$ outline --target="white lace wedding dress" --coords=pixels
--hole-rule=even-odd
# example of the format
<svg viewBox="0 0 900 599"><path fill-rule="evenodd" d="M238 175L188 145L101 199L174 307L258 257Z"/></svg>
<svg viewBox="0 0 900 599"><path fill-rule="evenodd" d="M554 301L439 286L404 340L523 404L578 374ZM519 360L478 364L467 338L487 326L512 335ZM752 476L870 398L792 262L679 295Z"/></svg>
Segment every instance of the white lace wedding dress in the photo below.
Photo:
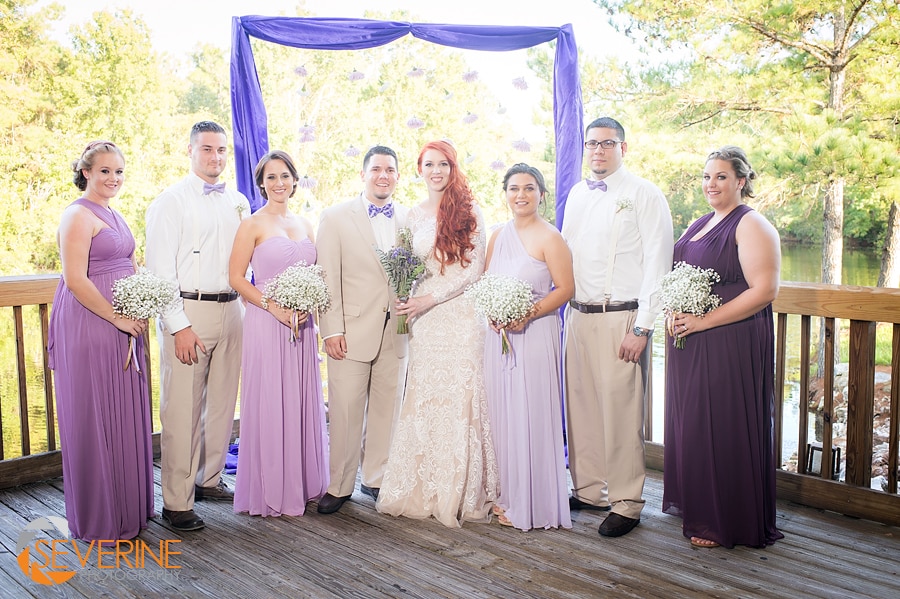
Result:
<svg viewBox="0 0 900 599"><path fill-rule="evenodd" d="M417 207L410 211L409 220L415 254L426 257L427 274L418 284L413 296L432 294L439 303L410 323L408 379L400 416L394 431L387 465L377 504L378 511L396 516L416 518L434 517L448 527L458 527L465 521L490 521L492 504L497 498L498 478L495 456L492 444L483 376L484 324L476 314L470 301L460 294L483 273L485 258L485 231L483 218L476 206L478 225L470 264L463 269L458 263L446 266L443 276L433 253L437 219Z"/></svg>

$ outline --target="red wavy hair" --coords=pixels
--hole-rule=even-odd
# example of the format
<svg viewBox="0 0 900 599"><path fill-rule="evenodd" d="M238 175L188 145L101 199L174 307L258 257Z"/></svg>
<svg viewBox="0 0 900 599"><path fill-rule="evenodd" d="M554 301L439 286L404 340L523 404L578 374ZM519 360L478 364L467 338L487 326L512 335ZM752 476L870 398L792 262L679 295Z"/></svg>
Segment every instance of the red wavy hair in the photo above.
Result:
<svg viewBox="0 0 900 599"><path fill-rule="evenodd" d="M463 267L467 267L472 261L466 254L476 248L471 238L477 227L477 221L474 211L474 197L470 189L466 178L459 168L456 150L450 143L440 140L426 143L419 154L417 163L419 174L422 174L422 164L424 153L429 150L435 150L445 155L451 167L449 180L437 210L437 221L435 247L435 255L441 264L441 275L445 266L458 262Z"/></svg>

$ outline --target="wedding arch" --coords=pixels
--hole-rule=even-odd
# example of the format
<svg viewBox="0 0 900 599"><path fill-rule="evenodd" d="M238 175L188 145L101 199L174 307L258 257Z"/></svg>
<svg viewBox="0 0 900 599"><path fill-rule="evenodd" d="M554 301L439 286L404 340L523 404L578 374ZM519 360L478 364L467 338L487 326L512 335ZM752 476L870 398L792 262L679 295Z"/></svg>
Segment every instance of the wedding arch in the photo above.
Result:
<svg viewBox="0 0 900 599"><path fill-rule="evenodd" d="M554 64L553 103L556 155L556 212L558 224L562 222L566 198L570 189L580 178L582 159L582 102L577 60L577 49L571 24L555 27L493 26L430 24L365 19L245 16L232 18L231 92L237 185L256 207L261 201L253 181L253 170L258 161L268 150L267 117L249 36L273 43L300 48L323 50L360 50L387 44L409 34L424 41L467 50L504 51L523 49L557 39Z"/></svg>

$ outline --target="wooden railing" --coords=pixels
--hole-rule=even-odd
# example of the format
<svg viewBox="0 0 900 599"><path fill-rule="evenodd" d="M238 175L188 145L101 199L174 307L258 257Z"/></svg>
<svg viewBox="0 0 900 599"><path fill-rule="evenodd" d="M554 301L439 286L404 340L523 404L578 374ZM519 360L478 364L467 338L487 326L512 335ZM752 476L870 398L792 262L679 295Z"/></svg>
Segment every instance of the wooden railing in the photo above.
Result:
<svg viewBox="0 0 900 599"><path fill-rule="evenodd" d="M897 493L898 445L900 418L900 327L900 290L796 283L783 283L773 307L777 315L776 340L776 463L781 464L782 412L785 385L786 348L788 344L788 318L799 318L800 412L798 438L798 472L777 471L778 496L804 505L900 526L900 497ZM48 311L59 276L0 277L0 309L12 307L16 333L19 419L22 441L22 457L4 460L0 453L0 489L61 475L61 458L54 441L55 422L51 379L45 348L43 354L43 399L29 398L25 388L24 329L22 325L22 306L38 305L40 315L42 347L46 348ZM825 355L832 355L840 318L849 320L849 382L847 396L846 474L844 483L832 480L832 452L823 450L819 476L806 473L805 451L807 446L808 412L805 399L809 395L811 350L817 342L810 328L814 317L824 318ZM870 489L873 437L875 323L892 323L891 392L888 477L887 492ZM31 401L43 401L47 416L48 451L30 456L27 412ZM831 448L835 388L833 361L825 360L822 447ZM663 467L663 445L647 442L647 465L660 471ZM0 420L0 431L11 424ZM157 437L153 442L158 453Z"/></svg>

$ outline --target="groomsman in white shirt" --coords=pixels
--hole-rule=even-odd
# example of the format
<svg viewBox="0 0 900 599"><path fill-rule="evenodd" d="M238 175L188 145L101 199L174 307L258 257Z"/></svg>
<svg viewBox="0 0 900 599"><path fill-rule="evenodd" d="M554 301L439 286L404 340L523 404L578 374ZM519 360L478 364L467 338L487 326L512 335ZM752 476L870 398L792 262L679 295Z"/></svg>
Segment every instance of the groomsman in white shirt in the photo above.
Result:
<svg viewBox="0 0 900 599"><path fill-rule="evenodd" d="M240 369L243 308L235 291L229 286L228 263L233 240L243 215L251 211L246 196L218 181L227 161L227 142L225 130L215 122L201 121L192 127L188 149L192 171L185 179L167 189L152 202L146 213L146 264L153 273L178 285L178 296L173 305L158 319L158 336L161 352L161 425L163 517L175 529L186 531L204 528L204 522L192 509L196 499L233 501L233 493L220 478L232 432Z"/></svg>
<svg viewBox="0 0 900 599"><path fill-rule="evenodd" d="M566 311L564 353L565 387L569 465L574 487L570 500L571 510L612 511L599 527L600 536L617 537L629 533L640 521L644 480L643 413L645 393L649 392L652 326L660 310L659 281L671 269L674 245L672 220L666 199L657 186L628 172L622 162L627 149L624 129L618 121L604 116L588 125L585 135L585 157L591 176L573 187L567 199L562 233L572 251L576 291Z"/></svg>

